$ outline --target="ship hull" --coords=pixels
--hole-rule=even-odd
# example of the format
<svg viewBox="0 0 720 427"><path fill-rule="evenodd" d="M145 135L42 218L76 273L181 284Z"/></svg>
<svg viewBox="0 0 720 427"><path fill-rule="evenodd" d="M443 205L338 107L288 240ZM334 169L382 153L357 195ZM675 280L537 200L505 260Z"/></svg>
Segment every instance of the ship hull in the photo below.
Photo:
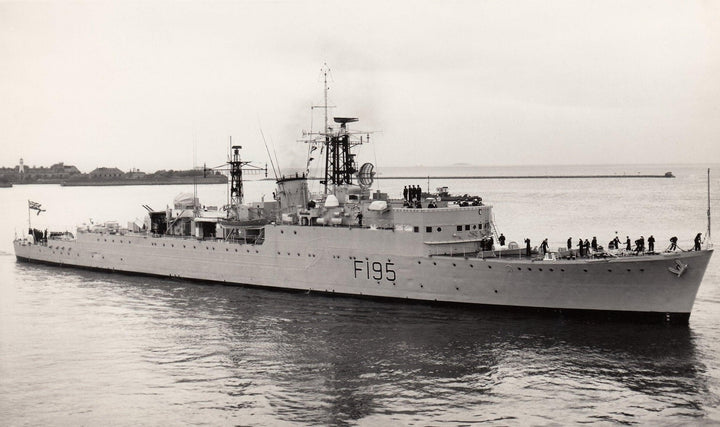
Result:
<svg viewBox="0 0 720 427"><path fill-rule="evenodd" d="M49 241L47 245L38 245L19 240L14 243L17 260L116 272L344 295L478 306L494 308L551 311L573 314L619 317L642 317L667 321L687 321L711 254L712 250L586 261L582 260L535 261L524 258L487 258L403 254L394 246L407 247L398 233L327 227L267 226L265 242L257 245L185 238L83 233L75 240Z"/></svg>

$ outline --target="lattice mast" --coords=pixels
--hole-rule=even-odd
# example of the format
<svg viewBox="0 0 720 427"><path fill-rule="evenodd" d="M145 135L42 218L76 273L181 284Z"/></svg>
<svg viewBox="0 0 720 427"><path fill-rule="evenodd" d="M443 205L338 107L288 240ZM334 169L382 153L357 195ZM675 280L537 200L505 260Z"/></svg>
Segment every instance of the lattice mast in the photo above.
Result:
<svg viewBox="0 0 720 427"><path fill-rule="evenodd" d="M358 171L355 161L355 154L351 154L351 148L364 143L362 135L358 139L353 135L362 133L348 131L347 123L358 122L358 118L342 117L336 117L332 120L341 126L336 132L330 125L328 109L333 108L328 103L330 69L326 63L321 70L324 86L324 105L312 106L312 109L319 108L324 109L324 129L316 133L303 133L303 136L310 136L303 141L313 145L308 154L308 166L313 159L311 155L317 145L321 145L325 152L324 165L324 177L320 182L323 186L325 195L331 193L333 186L353 184L353 177ZM374 175L372 171L372 165L368 165L359 185L369 186ZM369 132L366 140L369 142ZM320 137L315 140L315 136Z"/></svg>
<svg viewBox="0 0 720 427"><path fill-rule="evenodd" d="M338 132L333 132L329 125L328 110L328 93L329 89L328 82L328 77L329 69L326 64L323 69L324 85L324 119L325 127L324 131L326 151L325 162L324 190L327 195L329 185L341 185L352 184L352 177L357 171L354 158L356 156L350 152L351 147L362 144L362 138L359 142L351 140L351 134L347 129L347 123L358 122L358 118L335 117L334 122L340 124L340 128Z"/></svg>
<svg viewBox="0 0 720 427"><path fill-rule="evenodd" d="M242 146L238 145L232 145L230 158L228 160L227 165L229 166L230 182L230 204L228 212L229 217L238 218L238 207L242 205L244 201L243 178L243 172L256 173L264 172L267 178L267 164L264 168L258 166L252 165L250 161L242 161L240 153Z"/></svg>

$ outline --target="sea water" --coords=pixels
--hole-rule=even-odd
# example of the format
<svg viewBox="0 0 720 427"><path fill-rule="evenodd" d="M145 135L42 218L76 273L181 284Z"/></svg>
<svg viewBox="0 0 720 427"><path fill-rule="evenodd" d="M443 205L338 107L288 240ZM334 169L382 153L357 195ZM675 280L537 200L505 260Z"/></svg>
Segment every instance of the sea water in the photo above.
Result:
<svg viewBox="0 0 720 427"><path fill-rule="evenodd" d="M0 419L3 425L306 425L553 424L618 422L642 424L720 422L720 255L713 255L687 326L588 321L546 315L379 301L186 282L17 263L12 252L12 238L32 227L74 231L75 224L116 220L122 225L144 215L143 203L162 210L179 192L193 192L193 186L63 187L52 185L17 186L0 190L4 215L0 235ZM597 238L602 246L617 235L622 239L655 236L657 249L665 249L671 236L678 236L681 248L690 249L694 235L707 229L707 174L705 166L622 166L489 168L466 167L392 169L384 176L615 174L676 174L674 179L628 178L497 180L377 180L376 188L400 198L403 185L420 185L425 190L448 185L452 193L477 195L494 207L495 225L511 242L530 238L534 246L547 237L552 248L564 246L567 238ZM200 201L208 206L227 203L227 189L221 185L197 186ZM273 181L254 181L245 184L247 201L272 199ZM48 212L27 214L27 199L41 203ZM713 176L712 204L718 208L720 180Z"/></svg>

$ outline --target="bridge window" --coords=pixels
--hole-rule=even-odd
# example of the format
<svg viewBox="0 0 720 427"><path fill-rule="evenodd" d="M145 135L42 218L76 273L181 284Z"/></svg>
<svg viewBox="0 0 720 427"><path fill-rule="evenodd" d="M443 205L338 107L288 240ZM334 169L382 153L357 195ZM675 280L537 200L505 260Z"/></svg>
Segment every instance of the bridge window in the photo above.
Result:
<svg viewBox="0 0 720 427"><path fill-rule="evenodd" d="M413 232L417 232L415 233L419 232L419 228L420 227L417 226L413 227Z"/></svg>
<svg viewBox="0 0 720 427"><path fill-rule="evenodd" d="M428 233L432 232L432 227L428 226L426 228L426 232Z"/></svg>
<svg viewBox="0 0 720 427"><path fill-rule="evenodd" d="M465 231L470 230L470 225L465 225L465 230L467 230Z"/></svg>
<svg viewBox="0 0 720 427"><path fill-rule="evenodd" d="M457 227L457 231L462 231L463 228L462 225L458 225Z"/></svg>

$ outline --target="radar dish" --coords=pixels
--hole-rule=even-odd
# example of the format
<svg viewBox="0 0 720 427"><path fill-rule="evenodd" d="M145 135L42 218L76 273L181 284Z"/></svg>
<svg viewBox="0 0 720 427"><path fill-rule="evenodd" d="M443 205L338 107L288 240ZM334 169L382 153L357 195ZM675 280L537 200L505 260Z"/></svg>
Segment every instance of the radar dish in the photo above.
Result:
<svg viewBox="0 0 720 427"><path fill-rule="evenodd" d="M364 163L361 167L358 173L358 180L361 186L368 187L372 185L374 178L375 173L373 171L374 165L370 163Z"/></svg>
<svg viewBox="0 0 720 427"><path fill-rule="evenodd" d="M344 117L334 117L334 122L343 125L347 123L356 122L360 119L356 118Z"/></svg>

